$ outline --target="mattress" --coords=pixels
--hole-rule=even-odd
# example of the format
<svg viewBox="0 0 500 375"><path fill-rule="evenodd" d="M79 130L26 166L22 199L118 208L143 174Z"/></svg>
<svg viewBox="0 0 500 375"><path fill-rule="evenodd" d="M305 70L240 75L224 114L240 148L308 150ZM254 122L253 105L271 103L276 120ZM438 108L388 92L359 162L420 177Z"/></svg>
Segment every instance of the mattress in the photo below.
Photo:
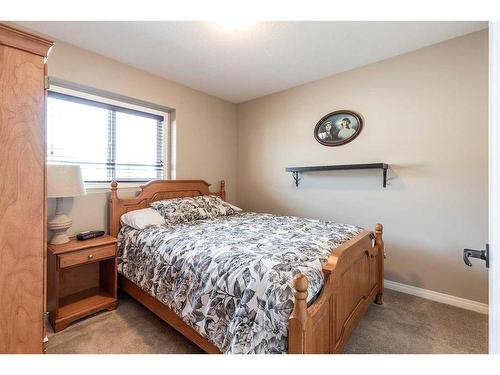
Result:
<svg viewBox="0 0 500 375"><path fill-rule="evenodd" d="M317 220L294 217L252 213L241 213L234 215L174 225L151 226L141 230L126 226L122 227L118 236L118 267L121 274L149 294L171 309L189 325L225 353L286 353L288 320L292 311L294 302L293 278L298 273L306 274L309 282L308 299L310 303L319 293L323 285L322 267L334 249L363 231L360 227Z"/></svg>

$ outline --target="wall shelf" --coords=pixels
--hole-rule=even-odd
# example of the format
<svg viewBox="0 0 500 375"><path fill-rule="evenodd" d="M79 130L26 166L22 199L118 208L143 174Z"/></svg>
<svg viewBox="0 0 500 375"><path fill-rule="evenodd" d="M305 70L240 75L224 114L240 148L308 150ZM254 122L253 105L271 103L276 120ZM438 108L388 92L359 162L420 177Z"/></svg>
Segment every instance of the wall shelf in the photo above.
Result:
<svg viewBox="0 0 500 375"><path fill-rule="evenodd" d="M309 172L321 171L344 170L367 169L382 169L383 173L383 187L386 188L387 176L388 164L384 163L369 163L367 164L349 164L339 165L317 166L291 167L286 168L286 172L291 172L296 186L298 186L300 178L299 179L300 173Z"/></svg>

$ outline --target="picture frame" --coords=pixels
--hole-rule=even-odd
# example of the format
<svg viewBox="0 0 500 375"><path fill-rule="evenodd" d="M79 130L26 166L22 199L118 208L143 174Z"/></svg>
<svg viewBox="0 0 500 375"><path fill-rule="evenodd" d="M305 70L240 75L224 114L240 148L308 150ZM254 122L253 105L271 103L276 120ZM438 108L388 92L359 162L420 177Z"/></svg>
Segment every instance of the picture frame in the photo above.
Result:
<svg viewBox="0 0 500 375"><path fill-rule="evenodd" d="M363 121L361 116L356 112L349 110L336 110L338 111L331 112L321 118L316 125L314 129L314 136L317 141L324 146L333 147L346 144L354 140L360 133L363 127Z"/></svg>

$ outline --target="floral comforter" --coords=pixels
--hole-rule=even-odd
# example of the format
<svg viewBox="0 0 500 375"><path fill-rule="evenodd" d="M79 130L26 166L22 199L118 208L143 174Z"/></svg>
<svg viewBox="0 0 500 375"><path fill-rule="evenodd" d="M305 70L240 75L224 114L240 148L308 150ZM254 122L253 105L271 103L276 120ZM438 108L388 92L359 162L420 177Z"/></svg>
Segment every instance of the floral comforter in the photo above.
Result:
<svg viewBox="0 0 500 375"><path fill-rule="evenodd" d="M293 277L300 272L307 276L309 283L309 302L317 296L323 285L322 265L326 262L332 250L359 233L363 229L353 226L303 218L251 213L241 213L234 215L174 225L156 226L138 230L124 225L119 234L119 272L179 315L183 320L225 353L287 353L287 322L293 308Z"/></svg>

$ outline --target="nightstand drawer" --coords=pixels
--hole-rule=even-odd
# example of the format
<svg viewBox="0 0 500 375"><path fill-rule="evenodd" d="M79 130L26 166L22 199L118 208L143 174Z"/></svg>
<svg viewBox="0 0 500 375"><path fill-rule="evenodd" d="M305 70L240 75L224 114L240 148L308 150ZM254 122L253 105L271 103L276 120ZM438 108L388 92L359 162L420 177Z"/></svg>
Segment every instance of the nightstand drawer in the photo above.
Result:
<svg viewBox="0 0 500 375"><path fill-rule="evenodd" d="M59 267L64 268L79 265L113 257L115 256L116 246L114 245L110 245L87 249L81 251L58 255L59 261Z"/></svg>

